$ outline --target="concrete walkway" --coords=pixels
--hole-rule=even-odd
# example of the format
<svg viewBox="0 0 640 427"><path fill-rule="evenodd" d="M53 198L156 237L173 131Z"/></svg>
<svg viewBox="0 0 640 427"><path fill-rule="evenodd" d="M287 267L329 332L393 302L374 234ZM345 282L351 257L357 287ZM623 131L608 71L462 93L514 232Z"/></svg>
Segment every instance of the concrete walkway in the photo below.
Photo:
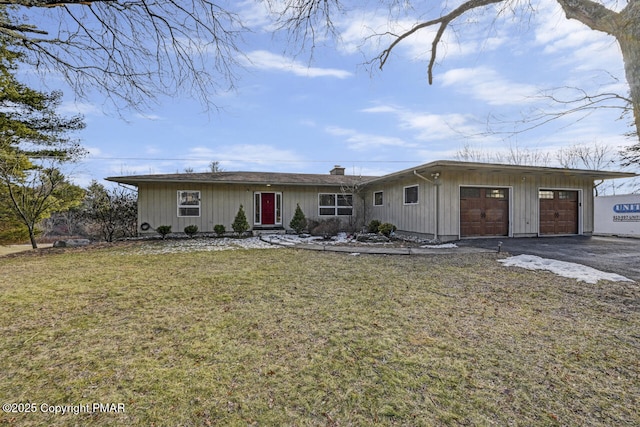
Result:
<svg viewBox="0 0 640 427"><path fill-rule="evenodd" d="M31 244L23 244L19 245L0 245L0 256L2 256L20 252L31 251L33 249ZM52 247L52 243L38 243L38 249L44 248L48 248Z"/></svg>
<svg viewBox="0 0 640 427"><path fill-rule="evenodd" d="M484 248L468 247L444 248L421 248L377 246L370 245L354 246L343 246L331 244L298 243L294 245L281 245L283 246L303 249L308 250L332 252L347 253L370 254L399 255L436 255L449 254L472 253L480 253L497 252L494 250ZM273 244L280 245L276 242L269 242Z"/></svg>

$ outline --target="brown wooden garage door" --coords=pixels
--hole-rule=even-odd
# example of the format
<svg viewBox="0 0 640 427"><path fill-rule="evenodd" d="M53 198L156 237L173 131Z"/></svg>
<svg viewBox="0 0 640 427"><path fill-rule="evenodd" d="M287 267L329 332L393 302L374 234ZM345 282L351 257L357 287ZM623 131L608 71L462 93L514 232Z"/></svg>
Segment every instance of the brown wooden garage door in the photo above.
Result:
<svg viewBox="0 0 640 427"><path fill-rule="evenodd" d="M540 234L546 235L567 234L578 234L578 191L556 190L539 190L540 214Z"/></svg>
<svg viewBox="0 0 640 427"><path fill-rule="evenodd" d="M507 236L509 232L509 190L504 188L491 188L461 187L460 192L460 231L461 237L492 236Z"/></svg>

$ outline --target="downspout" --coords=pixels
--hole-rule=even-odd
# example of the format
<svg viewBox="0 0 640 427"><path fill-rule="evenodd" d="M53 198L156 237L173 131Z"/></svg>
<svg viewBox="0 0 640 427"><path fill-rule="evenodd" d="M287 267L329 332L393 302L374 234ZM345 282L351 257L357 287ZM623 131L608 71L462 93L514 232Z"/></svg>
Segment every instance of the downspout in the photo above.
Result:
<svg viewBox="0 0 640 427"><path fill-rule="evenodd" d="M439 240L439 192L440 182L438 179L440 174L437 172L431 175L435 178L435 182L421 175L415 170L413 170L414 175L430 183L435 186L436 192L435 197L435 201L434 230L434 240L437 241Z"/></svg>

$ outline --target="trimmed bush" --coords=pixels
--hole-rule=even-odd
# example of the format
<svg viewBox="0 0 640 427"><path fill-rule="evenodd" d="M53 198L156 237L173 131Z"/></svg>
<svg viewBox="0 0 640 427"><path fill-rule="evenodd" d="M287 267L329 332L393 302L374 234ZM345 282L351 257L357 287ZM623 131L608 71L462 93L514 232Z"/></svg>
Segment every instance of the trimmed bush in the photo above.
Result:
<svg viewBox="0 0 640 427"><path fill-rule="evenodd" d="M248 222L242 205L241 205L232 225L233 230L240 236L249 230L250 227Z"/></svg>
<svg viewBox="0 0 640 427"><path fill-rule="evenodd" d="M218 224L214 226L214 231L218 237L222 237L225 234L226 230L225 226L221 224Z"/></svg>
<svg viewBox="0 0 640 427"><path fill-rule="evenodd" d="M188 235L191 239L198 231L198 226L196 225L189 225L184 228L184 233Z"/></svg>
<svg viewBox="0 0 640 427"><path fill-rule="evenodd" d="M307 221L305 216L298 203L295 210L294 215L289 225L297 234L301 234L307 225Z"/></svg>
<svg viewBox="0 0 640 427"><path fill-rule="evenodd" d="M370 233L377 233L379 232L379 228L381 224L381 221L374 219L373 221L372 219L368 225L367 230Z"/></svg>
<svg viewBox="0 0 640 427"><path fill-rule="evenodd" d="M311 220L308 221L308 229L310 234L314 236L321 236L327 238L336 235L340 229L340 220L337 218L333 218L329 219L324 219L319 221Z"/></svg>
<svg viewBox="0 0 640 427"><path fill-rule="evenodd" d="M390 223L382 223L378 228L379 232L385 236L389 238L391 234L397 230L396 226Z"/></svg>
<svg viewBox="0 0 640 427"><path fill-rule="evenodd" d="M171 233L171 226L167 225L161 225L156 228L156 232L158 232L162 237L162 239L165 239L167 235Z"/></svg>

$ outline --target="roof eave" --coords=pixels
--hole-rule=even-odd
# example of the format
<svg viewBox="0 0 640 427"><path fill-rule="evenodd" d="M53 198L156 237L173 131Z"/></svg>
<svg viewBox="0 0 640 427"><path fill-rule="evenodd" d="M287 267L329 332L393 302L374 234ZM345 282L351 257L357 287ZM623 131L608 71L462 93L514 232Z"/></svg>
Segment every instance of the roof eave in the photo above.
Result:
<svg viewBox="0 0 640 427"><path fill-rule="evenodd" d="M594 179L612 179L631 178L639 175L631 172L620 172L574 169L512 165L488 163L481 163L450 161L442 160L428 163L365 181L364 185L380 182L391 181L421 172L434 172L438 169L453 171L457 170L474 171L489 171L497 173L515 173L547 175L556 175L561 174L586 177Z"/></svg>
<svg viewBox="0 0 640 427"><path fill-rule="evenodd" d="M357 181L358 177L348 178L341 182L324 182L320 181L314 182L288 181L276 181L272 180L254 181L247 180L243 181L225 180L205 180L183 179L159 178L141 178L137 179L133 176L129 177L107 177L105 180L118 183L137 186L141 184L152 183L190 184L217 184L240 185L256 185L263 186L267 185L274 186L333 186L337 187L347 185L354 185L359 184Z"/></svg>

